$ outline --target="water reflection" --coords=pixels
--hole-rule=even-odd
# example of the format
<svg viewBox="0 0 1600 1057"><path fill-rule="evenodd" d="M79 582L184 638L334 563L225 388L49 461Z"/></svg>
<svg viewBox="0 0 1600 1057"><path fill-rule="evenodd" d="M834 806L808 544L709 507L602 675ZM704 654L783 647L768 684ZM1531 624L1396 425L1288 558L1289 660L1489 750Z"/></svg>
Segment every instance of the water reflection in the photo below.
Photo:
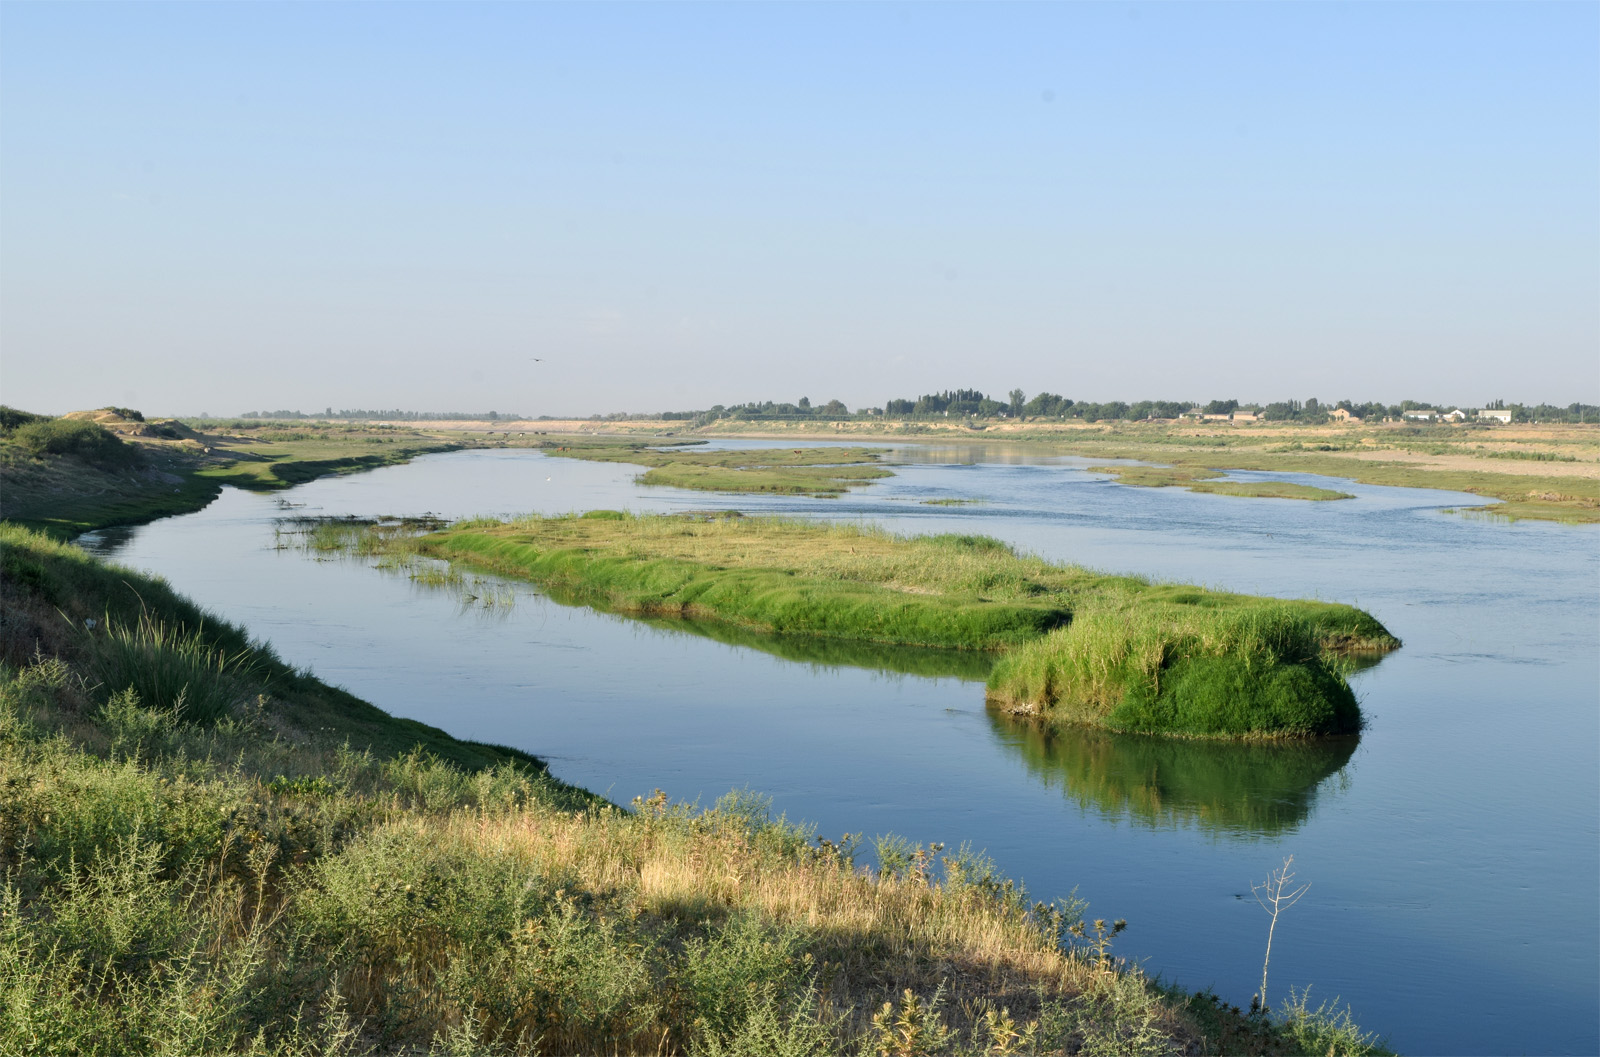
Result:
<svg viewBox="0 0 1600 1057"><path fill-rule="evenodd" d="M126 548L133 541L141 526L124 525L104 528L81 534L73 542L94 556L114 561L118 552Z"/></svg>
<svg viewBox="0 0 1600 1057"><path fill-rule="evenodd" d="M956 678L981 683L986 681L998 655L984 652L892 645L809 636L775 635L727 623L670 618L642 618L641 622L659 630L699 635L724 644L754 649L786 660L822 667L853 667L930 678ZM559 593L551 592L552 600L569 604L580 604L562 598ZM974 688L975 696L982 691Z"/></svg>
<svg viewBox="0 0 1600 1057"><path fill-rule="evenodd" d="M992 709L989 716L999 741L1019 755L1031 773L1087 808L1111 820L1127 819L1151 828L1195 827L1222 835L1267 837L1293 831L1306 820L1322 784L1340 774L1356 749L1358 738L1343 738L1281 743L1235 743L1116 734L1088 729L1059 733Z"/></svg>

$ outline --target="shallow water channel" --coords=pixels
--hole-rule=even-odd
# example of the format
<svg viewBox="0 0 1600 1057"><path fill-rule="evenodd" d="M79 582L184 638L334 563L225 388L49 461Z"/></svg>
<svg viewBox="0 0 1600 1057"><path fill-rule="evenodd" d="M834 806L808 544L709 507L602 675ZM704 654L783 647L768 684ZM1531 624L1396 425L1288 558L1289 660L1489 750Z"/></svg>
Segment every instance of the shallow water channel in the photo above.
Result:
<svg viewBox="0 0 1600 1057"><path fill-rule="evenodd" d="M1268 920L1249 891L1289 854L1311 891L1277 924L1269 994L1312 985L1313 1003L1340 995L1364 1025L1405 1053L1597 1053L1600 1010L1600 534L1591 528L1504 522L1441 512L1477 498L1280 474L1237 474L1318 483L1357 495L1339 503L1251 499L1122 486L1086 469L1092 462L997 448L910 446L896 449L897 475L838 500L714 495L638 487L634 468L509 449L443 454L357 476L323 479L271 498L230 490L203 512L84 537L91 550L166 576L175 588L273 644L283 657L395 713L545 756L557 775L623 802L655 789L707 803L734 787L770 793L778 810L816 824L820 835L899 833L916 842L971 843L1046 901L1077 889L1095 915L1129 920L1116 950L1166 978L1244 1005L1258 985ZM548 514L604 507L647 511L726 509L872 521L901 531L986 533L1055 560L1242 591L1349 601L1375 613L1406 645L1353 680L1370 726L1360 739L1315 745L1241 746L1104 735L1043 736L984 709L981 660L962 671L914 651L831 650L799 640L757 649L739 637L562 606L529 586L486 582L447 592L349 560L326 560L280 546L274 527L285 515ZM925 505L927 499L980 500L960 507Z"/></svg>

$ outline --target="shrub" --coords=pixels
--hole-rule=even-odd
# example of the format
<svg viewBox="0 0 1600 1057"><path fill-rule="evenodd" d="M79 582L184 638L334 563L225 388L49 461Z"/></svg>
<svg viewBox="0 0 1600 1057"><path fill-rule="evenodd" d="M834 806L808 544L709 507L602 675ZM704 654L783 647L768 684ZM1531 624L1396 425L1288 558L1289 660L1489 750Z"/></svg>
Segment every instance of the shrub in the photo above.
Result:
<svg viewBox="0 0 1600 1057"><path fill-rule="evenodd" d="M0 405L0 434L8 434L19 427L31 423L49 421L49 416L41 415L18 410L5 405Z"/></svg>
<svg viewBox="0 0 1600 1057"><path fill-rule="evenodd" d="M50 454L74 456L92 465L107 469L115 469L132 465L140 461L140 452L97 423L76 419L46 419L29 422L16 428L11 434L18 444L35 456Z"/></svg>

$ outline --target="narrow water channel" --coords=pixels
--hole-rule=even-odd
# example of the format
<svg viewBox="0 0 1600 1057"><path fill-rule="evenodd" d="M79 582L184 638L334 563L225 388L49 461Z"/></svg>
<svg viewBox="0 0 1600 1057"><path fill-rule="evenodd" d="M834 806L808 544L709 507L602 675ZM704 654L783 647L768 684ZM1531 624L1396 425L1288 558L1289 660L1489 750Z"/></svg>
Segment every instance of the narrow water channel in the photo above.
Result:
<svg viewBox="0 0 1600 1057"><path fill-rule="evenodd" d="M1246 499L1115 485L1082 460L973 447L904 448L895 477L838 500L718 496L638 487L634 468L507 450L452 453L264 497L230 490L204 512L85 537L85 547L167 577L175 588L273 644L280 654L392 712L546 756L557 775L623 801L660 787L676 798L710 800L733 787L757 789L826 836L886 833L983 849L1043 900L1078 890L1096 914L1130 921L1117 949L1165 978L1245 1004L1259 982L1267 919L1248 892L1289 854L1312 890L1279 924L1272 954L1272 997L1312 985L1313 1002L1341 995L1362 1023L1406 1053L1593 1053L1600 1049L1600 534L1584 527L1500 522L1440 512L1476 497L1336 482L1356 499L1325 503ZM1406 646L1353 680L1370 725L1360 739L1294 747L1217 745L1103 735L1045 736L984 709L981 666L950 669L914 650L876 657L799 642L753 645L737 636L595 613L557 603L525 585L484 584L471 600L346 560L321 560L280 546L273 526L284 515L514 514L604 508L657 511L715 508L870 521L904 532L984 532L1051 559L1240 591L1349 601L1375 613ZM960 506L926 506L926 499L977 500Z"/></svg>

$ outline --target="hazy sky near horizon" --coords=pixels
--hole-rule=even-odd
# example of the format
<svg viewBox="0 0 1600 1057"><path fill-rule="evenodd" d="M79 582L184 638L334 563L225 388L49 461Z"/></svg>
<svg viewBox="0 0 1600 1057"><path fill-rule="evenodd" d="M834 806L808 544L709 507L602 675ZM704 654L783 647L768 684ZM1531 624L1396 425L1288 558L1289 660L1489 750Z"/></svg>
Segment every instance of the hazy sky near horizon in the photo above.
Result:
<svg viewBox="0 0 1600 1057"><path fill-rule="evenodd" d="M574 414L695 408L753 400L842 399L853 408L948 388L1049 390L1077 399L1305 399L1600 402L1600 5L1593 3L857 4L123 3L0 4L0 401L48 413L118 402L159 414L357 407Z"/></svg>

